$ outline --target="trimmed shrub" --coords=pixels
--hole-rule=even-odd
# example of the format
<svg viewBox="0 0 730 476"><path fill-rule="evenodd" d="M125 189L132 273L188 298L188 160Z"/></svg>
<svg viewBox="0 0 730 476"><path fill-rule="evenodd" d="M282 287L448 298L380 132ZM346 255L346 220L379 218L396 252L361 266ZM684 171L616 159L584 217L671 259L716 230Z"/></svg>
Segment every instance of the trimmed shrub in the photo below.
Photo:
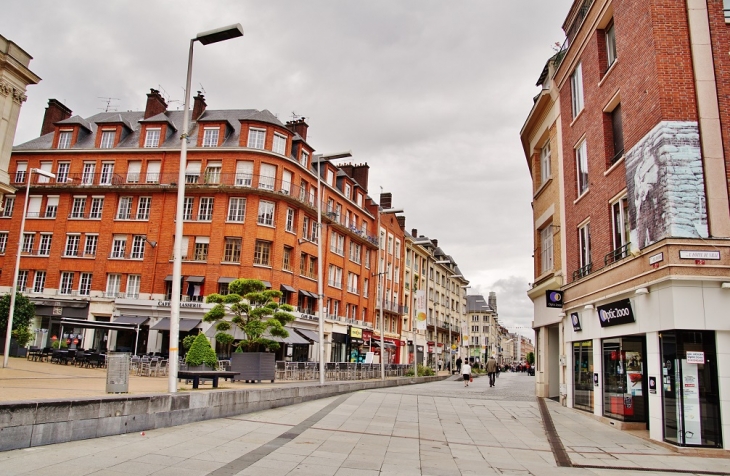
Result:
<svg viewBox="0 0 730 476"><path fill-rule="evenodd" d="M190 366L198 366L204 364L214 370L218 368L218 361L217 356L205 334L199 334L193 342L186 356L186 363Z"/></svg>

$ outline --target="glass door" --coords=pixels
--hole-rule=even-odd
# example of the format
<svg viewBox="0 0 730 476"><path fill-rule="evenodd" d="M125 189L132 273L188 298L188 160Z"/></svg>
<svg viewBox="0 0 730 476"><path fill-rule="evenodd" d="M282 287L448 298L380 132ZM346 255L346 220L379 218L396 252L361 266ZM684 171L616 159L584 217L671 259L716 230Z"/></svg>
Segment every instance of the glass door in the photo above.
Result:
<svg viewBox="0 0 730 476"><path fill-rule="evenodd" d="M593 412L594 404L593 363L593 354L592 341L577 342L573 342L573 352L574 374L573 384L574 408Z"/></svg>
<svg viewBox="0 0 730 476"><path fill-rule="evenodd" d="M722 447L718 384L715 341L715 333L711 331L677 331L663 331L660 336L662 367L662 396L664 423L664 439L669 442L684 446L699 446Z"/></svg>
<svg viewBox="0 0 730 476"><path fill-rule="evenodd" d="M644 337L623 337L603 340L603 382L604 416L627 422L648 422L646 398L647 385L644 343Z"/></svg>

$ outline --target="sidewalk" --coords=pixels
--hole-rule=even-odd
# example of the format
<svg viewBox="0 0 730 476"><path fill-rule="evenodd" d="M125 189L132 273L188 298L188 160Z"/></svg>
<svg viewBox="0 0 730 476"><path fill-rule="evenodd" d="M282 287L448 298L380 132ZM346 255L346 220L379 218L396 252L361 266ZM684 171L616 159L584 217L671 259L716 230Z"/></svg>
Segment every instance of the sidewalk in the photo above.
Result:
<svg viewBox="0 0 730 476"><path fill-rule="evenodd" d="M627 431L622 431L596 420L590 415L578 410L567 408L551 400L544 400L557 433L570 461L570 466L575 468L596 469L619 469L633 471L654 471L662 473L709 474L730 474L730 452L722 450L703 450L702 456L684 453L680 450L643 438L636 436Z"/></svg>

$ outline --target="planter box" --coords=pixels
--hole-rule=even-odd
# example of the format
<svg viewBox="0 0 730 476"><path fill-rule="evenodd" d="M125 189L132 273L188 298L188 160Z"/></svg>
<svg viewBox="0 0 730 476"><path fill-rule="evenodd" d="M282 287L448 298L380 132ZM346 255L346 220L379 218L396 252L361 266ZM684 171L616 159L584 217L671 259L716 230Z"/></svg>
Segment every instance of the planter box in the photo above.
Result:
<svg viewBox="0 0 730 476"><path fill-rule="evenodd" d="M248 382L256 382L269 380L273 383L275 379L275 354L270 352L246 352L242 353L233 353L231 357L231 371L240 372L240 375L236 379Z"/></svg>

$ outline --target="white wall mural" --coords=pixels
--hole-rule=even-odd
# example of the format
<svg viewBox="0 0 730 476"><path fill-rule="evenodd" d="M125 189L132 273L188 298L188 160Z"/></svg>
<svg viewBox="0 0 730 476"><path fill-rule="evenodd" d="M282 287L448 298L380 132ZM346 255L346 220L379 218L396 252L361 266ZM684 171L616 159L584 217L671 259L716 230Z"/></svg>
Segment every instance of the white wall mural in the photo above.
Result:
<svg viewBox="0 0 730 476"><path fill-rule="evenodd" d="M658 124L626 154L626 179L629 204L631 249L641 249L666 237L704 238L708 236L708 230L702 162L700 148L698 124L693 121L665 121Z"/></svg>

